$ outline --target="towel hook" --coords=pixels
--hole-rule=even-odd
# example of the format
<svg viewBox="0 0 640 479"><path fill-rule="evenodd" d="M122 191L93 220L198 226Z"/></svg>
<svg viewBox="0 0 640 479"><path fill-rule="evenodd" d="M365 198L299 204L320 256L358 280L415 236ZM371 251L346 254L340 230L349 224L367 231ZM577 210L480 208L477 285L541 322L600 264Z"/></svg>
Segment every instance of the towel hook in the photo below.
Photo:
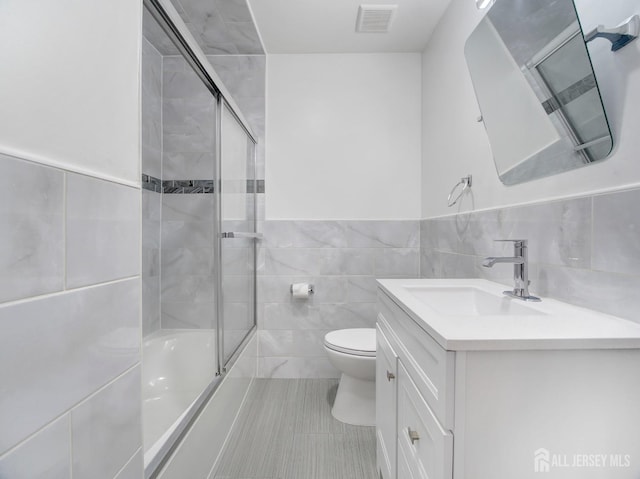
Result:
<svg viewBox="0 0 640 479"><path fill-rule="evenodd" d="M447 199L448 207L454 206L462 196L467 189L471 188L472 184L472 176L470 173L468 176L464 177L454 186L449 194ZM462 187L457 196L452 200L454 193L461 185Z"/></svg>

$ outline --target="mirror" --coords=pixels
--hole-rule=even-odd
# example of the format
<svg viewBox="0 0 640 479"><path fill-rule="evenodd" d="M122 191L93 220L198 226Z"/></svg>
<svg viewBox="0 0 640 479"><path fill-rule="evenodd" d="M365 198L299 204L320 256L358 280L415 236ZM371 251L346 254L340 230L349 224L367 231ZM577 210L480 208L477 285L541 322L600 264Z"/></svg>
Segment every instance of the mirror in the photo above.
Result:
<svg viewBox="0 0 640 479"><path fill-rule="evenodd" d="M497 0L466 42L465 55L500 179L507 186L578 168L606 158L612 150L613 140L574 5L572 0Z"/></svg>

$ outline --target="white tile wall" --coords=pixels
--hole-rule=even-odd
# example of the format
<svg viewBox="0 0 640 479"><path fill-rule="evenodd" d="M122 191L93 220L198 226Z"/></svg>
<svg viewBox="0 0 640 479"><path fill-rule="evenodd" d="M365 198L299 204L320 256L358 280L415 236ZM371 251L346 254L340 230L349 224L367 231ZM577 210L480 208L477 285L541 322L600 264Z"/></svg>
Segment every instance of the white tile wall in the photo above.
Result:
<svg viewBox="0 0 640 479"><path fill-rule="evenodd" d="M638 276L640 272L640 210L637 206L640 201L640 190L637 189L615 193L595 196L593 200L593 247L592 268L596 270Z"/></svg>
<svg viewBox="0 0 640 479"><path fill-rule="evenodd" d="M64 278L64 229L63 220L64 198L64 174L58 170L0 155L0 232L0 302L62 290Z"/></svg>
<svg viewBox="0 0 640 479"><path fill-rule="evenodd" d="M136 453L130 460L123 468L114 479L141 479L141 471L143 468L143 453L141 448Z"/></svg>
<svg viewBox="0 0 640 479"><path fill-rule="evenodd" d="M5 450L37 430L139 361L139 278L123 281L17 303L0 306L0 327L3 331L0 350L0 364L13 366L0 369L0 422L3 426L0 431L0 450Z"/></svg>
<svg viewBox="0 0 640 479"><path fill-rule="evenodd" d="M213 328L214 310L214 280L213 247L214 241L213 218L214 196L209 194L174 194L163 194L162 199L161 248L161 323L163 328Z"/></svg>
<svg viewBox="0 0 640 479"><path fill-rule="evenodd" d="M70 288L94 284L115 279L129 277L140 274L140 211L141 195L139 189L84 176L68 173L66 186L67 202L66 227L67 241L67 286Z"/></svg>
<svg viewBox="0 0 640 479"><path fill-rule="evenodd" d="M147 190L142 190L142 308L142 322L143 336L147 335L160 328L160 293L161 289L160 274L160 245L161 223L161 194Z"/></svg>
<svg viewBox="0 0 640 479"><path fill-rule="evenodd" d="M130 401L130 396L139 397L141 393L141 367L138 365L98 392L71 412L71 421L73 452L73 479L112 479L142 445L141 401Z"/></svg>
<svg viewBox="0 0 640 479"><path fill-rule="evenodd" d="M482 259L487 256L512 255L511 244L495 243L493 239L524 238L529 240L531 292L640 322L640 297L637 293L640 287L640 275L634 265L640 265L640 249L637 237L640 226L640 214L634 206L640 199L640 189L617 192L472 213L466 213L421 221L421 277L449 278L482 277L509 285L513 285L512 268L508 265L496 265L492 268L482 268Z"/></svg>
<svg viewBox="0 0 640 479"><path fill-rule="evenodd" d="M259 376L264 377L339 377L339 372L331 366L324 350L323 339L327 332L336 329L362 327L374 327L376 319L376 277L418 277L420 265L420 232L419 221L283 221L266 221L261 225L265 238L260 244L258 265L259 357ZM289 291L290 283L308 282L314 285L315 292L308 300L293 300Z"/></svg>
<svg viewBox="0 0 640 479"><path fill-rule="evenodd" d="M72 471L71 456L75 461L73 477L103 477L111 479L127 470L128 477L142 477L142 462L129 461L140 447L140 386L139 373L141 328L140 313L140 189L6 157L1 157L0 165L0 195L5 194L0 202L0 240L2 280L0 299L0 389L0 477L70 479ZM109 391L114 391L114 402L101 401ZM128 419L123 423L113 417L120 414ZM110 458L110 465L104 466L104 458ZM115 455L120 446L127 450Z"/></svg>
<svg viewBox="0 0 640 479"><path fill-rule="evenodd" d="M11 451L0 457L0 477L15 479L66 479L70 477L71 471L71 456L70 433L70 414L65 414L44 428L35 435Z"/></svg>

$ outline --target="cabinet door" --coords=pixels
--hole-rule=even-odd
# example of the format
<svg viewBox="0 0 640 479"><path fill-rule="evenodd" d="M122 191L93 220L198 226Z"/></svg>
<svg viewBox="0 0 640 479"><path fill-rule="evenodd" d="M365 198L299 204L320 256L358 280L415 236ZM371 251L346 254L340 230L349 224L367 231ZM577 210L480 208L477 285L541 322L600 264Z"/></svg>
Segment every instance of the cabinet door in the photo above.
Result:
<svg viewBox="0 0 640 479"><path fill-rule="evenodd" d="M421 476L417 475L412 469L410 463L404 450L402 446L398 448L397 463L397 479L421 479Z"/></svg>
<svg viewBox="0 0 640 479"><path fill-rule="evenodd" d="M395 350L398 355L399 359L410 374L421 394L442 425L447 429L453 429L454 391L454 379L455 353L444 349L399 306L381 290L378 296L379 317L385 318L394 336L386 336L393 341L397 338L397 346Z"/></svg>
<svg viewBox="0 0 640 479"><path fill-rule="evenodd" d="M376 337L377 344L376 365L376 420L377 452L377 466L384 479L396 479L396 440L397 390L396 385L397 379L397 357L379 324Z"/></svg>
<svg viewBox="0 0 640 479"><path fill-rule="evenodd" d="M452 479L453 457L453 436L451 432L442 428L435 415L408 374L401 361L398 361L398 394L397 398L398 406L398 427L397 431L398 449L406 458L413 477L418 477L422 479Z"/></svg>

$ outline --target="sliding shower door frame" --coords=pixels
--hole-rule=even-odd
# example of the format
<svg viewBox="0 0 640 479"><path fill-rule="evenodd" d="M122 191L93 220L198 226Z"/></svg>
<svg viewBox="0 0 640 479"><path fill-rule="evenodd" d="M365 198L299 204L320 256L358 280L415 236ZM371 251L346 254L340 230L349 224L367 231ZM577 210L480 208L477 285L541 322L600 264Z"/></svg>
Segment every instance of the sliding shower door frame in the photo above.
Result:
<svg viewBox="0 0 640 479"><path fill-rule="evenodd" d="M222 112L226 109L234 118L242 128L251 143L251 163L253 167L252 203L253 209L252 214L254 239L252 243L253 293L252 303L253 325L242 340L233 350L226 361L224 334L224 293L223 289L224 267L222 256L222 242L225 236L222 231L218 231L217 237L216 255L220 281L217 282L216 303L218 313L217 317L221 327L218 330L218 361L221 366L219 373L225 373L229 367L233 364L243 349L247 339L257 327L257 242L259 235L256 234L257 230L257 163L256 152L257 141L253 133L225 98L220 94L217 112L217 144L216 179L217 196L216 209L217 219L213 222L218 228L222 226L223 216L222 209L223 197L223 187L222 182L224 173L222 167L222 150L224 139L224 116Z"/></svg>
<svg viewBox="0 0 640 479"><path fill-rule="evenodd" d="M173 42L187 62L212 94L216 100L216 146L214 156L215 165L214 192L216 198L214 210L214 236L216 243L214 247L214 265L217 271L218 279L214 293L214 299L216 306L216 323L218 346L217 370L219 375L223 374L228 367L236 358L238 350L242 350L244 339L232 353L229 360L225 363L223 354L224 350L222 327L223 329L224 306L221 280L223 276L222 251L221 241L222 237L221 224L222 220L221 199L222 186L221 179L223 128L222 112L225 107L238 122L252 143L253 185L253 220L255 233L257 224L257 197L256 136L221 84L216 83L217 77L190 33L179 27L172 18L180 18L169 0L143 0L144 5ZM253 313L254 323L247 336L256 329L257 307L257 279L254 273L253 298ZM256 241L253 241L253 268L255 273L257 265L257 254Z"/></svg>
<svg viewBox="0 0 640 479"><path fill-rule="evenodd" d="M216 375L193 403L178 427L171 435L166 444L144 471L144 478L152 479L157 476L198 417L221 382L228 369L236 360L256 330L257 310L257 282L256 277L257 255L256 241L253 242L253 325L225 363L224 358L224 309L222 285L223 272L222 251L221 169L222 157L222 110L226 107L245 131L253 146L254 183L253 188L253 228L256 232L257 209L256 204L257 183L256 176L256 137L208 62L204 54L182 22L179 15L169 0L143 0L143 5L153 17L175 45L182 56L214 97L216 110L214 165L214 206L213 210L214 256L213 261L217 279L214 289L214 309L217 347L216 362Z"/></svg>

